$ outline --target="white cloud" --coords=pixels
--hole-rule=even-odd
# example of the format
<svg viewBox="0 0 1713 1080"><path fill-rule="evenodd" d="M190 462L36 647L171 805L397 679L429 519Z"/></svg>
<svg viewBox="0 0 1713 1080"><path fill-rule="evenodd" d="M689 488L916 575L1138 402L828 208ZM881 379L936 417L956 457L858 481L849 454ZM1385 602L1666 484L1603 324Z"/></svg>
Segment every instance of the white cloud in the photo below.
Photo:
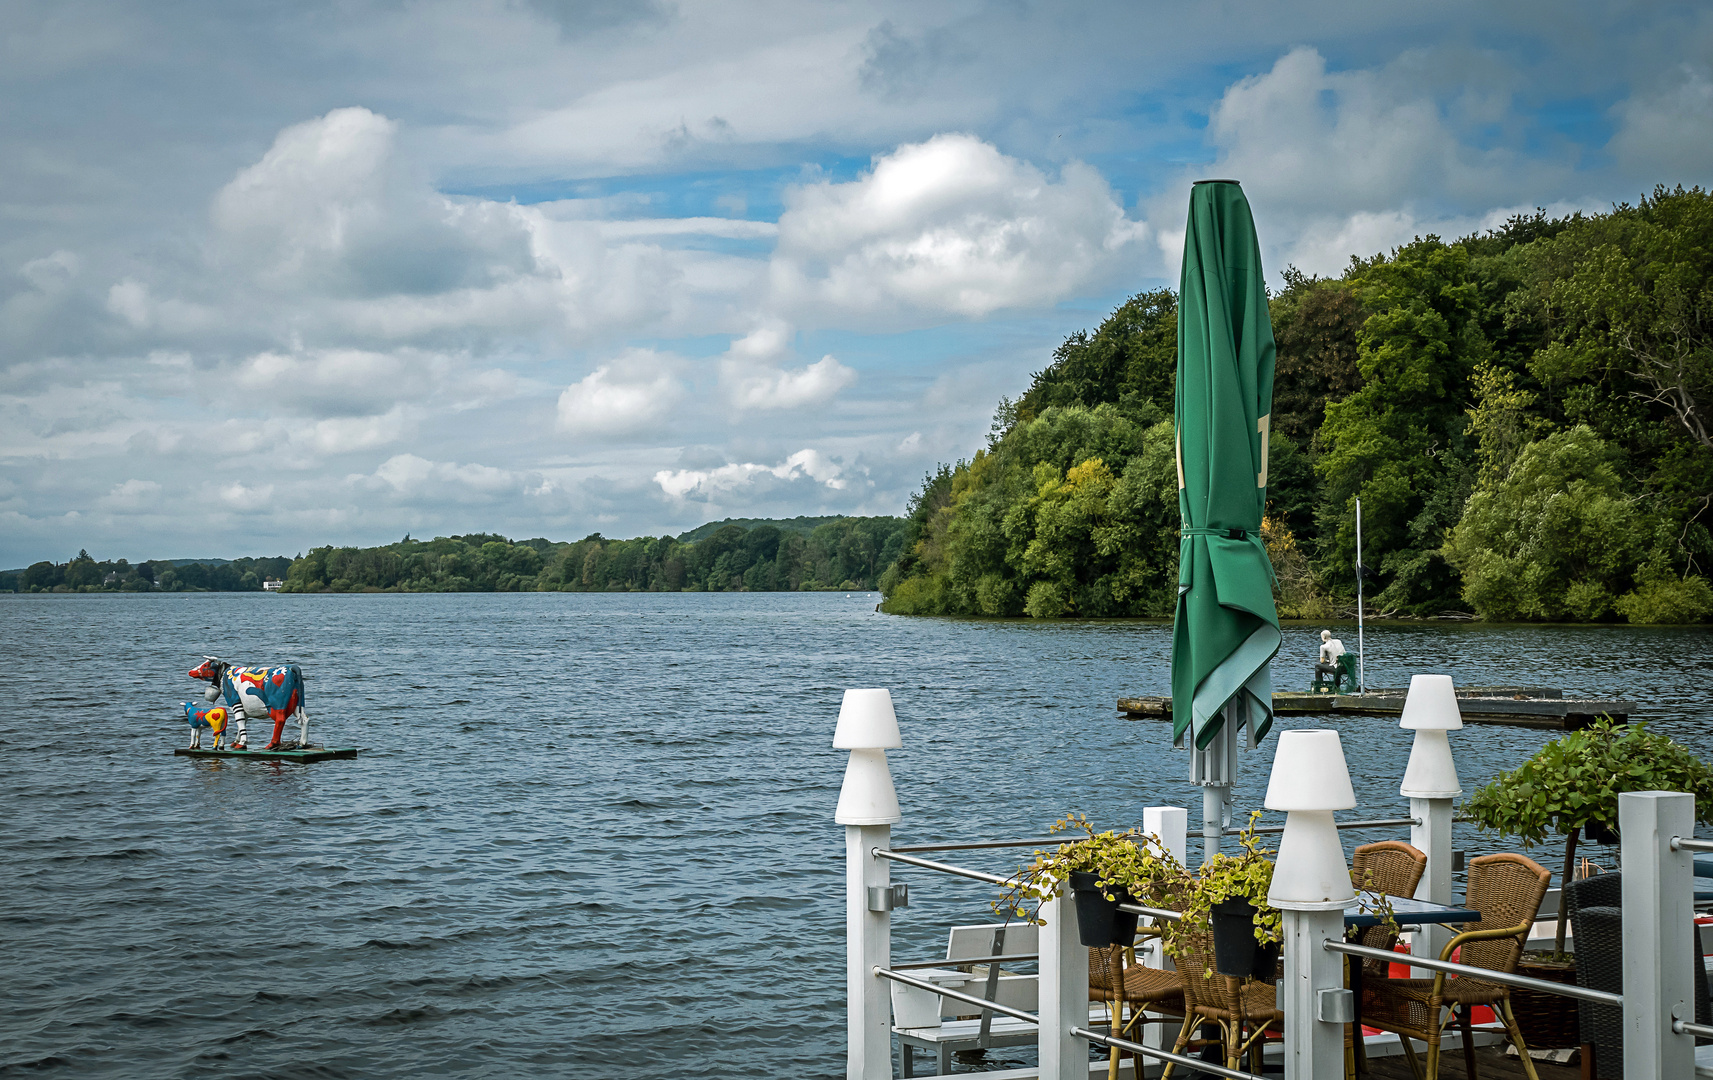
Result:
<svg viewBox="0 0 1713 1080"><path fill-rule="evenodd" d="M672 499L706 501L735 494L759 495L764 491L778 486L778 482L809 481L834 491L847 487L843 468L815 449L804 449L792 454L779 464L771 466L753 463L732 463L708 469L663 470L654 475L654 482Z"/></svg>
<svg viewBox="0 0 1713 1080"><path fill-rule="evenodd" d="M563 390L557 402L558 429L579 436L615 435L636 432L658 424L686 394L685 385L672 375L673 359L647 349L632 349Z"/></svg>
<svg viewBox="0 0 1713 1080"><path fill-rule="evenodd" d="M768 410L791 409L823 404L856 381L857 373L828 354L817 362L795 370L770 368L727 362L722 365L722 380L726 385L729 400L736 408L744 410Z"/></svg>
<svg viewBox="0 0 1713 1080"><path fill-rule="evenodd" d="M1626 172L1643 178L1643 183L1705 183L1709 171L1713 171L1713 81L1706 66L1686 64L1665 73L1663 84L1652 92L1636 95L1620 103L1613 111L1620 125L1609 147Z"/></svg>
<svg viewBox="0 0 1713 1080"><path fill-rule="evenodd" d="M471 497L494 497L506 494L539 494L553 489L538 476L474 463L462 464L432 461L410 453L394 455L377 467L372 477L357 476L351 479L372 488L382 485L398 494L409 497L431 496L463 502Z"/></svg>
<svg viewBox="0 0 1713 1080"><path fill-rule="evenodd" d="M1064 165L1056 183L1029 163L1007 156L973 135L945 134L876 157L870 170L854 182L816 182L788 191L771 276L778 303L811 309L874 314L904 310L979 317L1003 308L1045 307L1081 290L1104 285L1127 266L1145 226L1127 218L1106 182L1094 168L1075 161Z"/></svg>

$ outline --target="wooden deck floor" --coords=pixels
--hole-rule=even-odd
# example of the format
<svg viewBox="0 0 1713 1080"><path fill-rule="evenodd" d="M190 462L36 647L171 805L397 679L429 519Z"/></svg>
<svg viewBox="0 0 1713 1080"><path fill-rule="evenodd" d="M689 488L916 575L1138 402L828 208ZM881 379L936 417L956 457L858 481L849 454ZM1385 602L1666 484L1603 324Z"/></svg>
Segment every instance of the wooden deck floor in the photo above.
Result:
<svg viewBox="0 0 1713 1080"><path fill-rule="evenodd" d="M1480 1080L1526 1080L1526 1075L1520 1062L1514 1057L1506 1057L1503 1046L1479 1048L1476 1052L1477 1069ZM1413 1080L1408 1062L1402 1055L1371 1060L1367 1077L1371 1080ZM1442 1057L1439 1074L1442 1080L1465 1080L1467 1075L1461 1047ZM1534 1066L1541 1080L1578 1080L1581 1071L1577 1067L1556 1065L1537 1061Z"/></svg>

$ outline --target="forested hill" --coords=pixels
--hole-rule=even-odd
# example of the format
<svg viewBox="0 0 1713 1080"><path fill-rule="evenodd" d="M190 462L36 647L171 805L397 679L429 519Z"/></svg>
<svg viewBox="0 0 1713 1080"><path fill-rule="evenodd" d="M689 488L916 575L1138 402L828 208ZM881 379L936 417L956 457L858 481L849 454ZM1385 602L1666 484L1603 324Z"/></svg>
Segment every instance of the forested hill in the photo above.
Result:
<svg viewBox="0 0 1713 1080"><path fill-rule="evenodd" d="M1352 609L1355 499L1362 499L1370 612L1404 616L1462 613L1493 620L1696 622L1713 618L1713 537L1708 531L1713 484L1713 197L1699 189L1666 191L1603 215L1515 217L1501 229L1448 242L1430 236L1371 259L1354 258L1342 277L1321 280L1288 270L1270 306L1278 348L1265 535L1279 578L1281 616L1323 617ZM1175 598L1178 514L1172 428L1177 298L1164 291L1135 296L1095 330L1069 337L1017 401L1001 400L986 448L929 475L909 506L905 551L881 578L888 612L1057 616L1171 615Z"/></svg>
<svg viewBox="0 0 1713 1080"><path fill-rule="evenodd" d="M558 543L539 538L513 542L501 536L481 534L401 542L374 548L316 547L292 563L282 591L784 591L875 588L881 571L902 551L904 520L896 517L832 518L804 531L769 522L723 524L692 542L669 536L617 540L594 534L576 542Z"/></svg>

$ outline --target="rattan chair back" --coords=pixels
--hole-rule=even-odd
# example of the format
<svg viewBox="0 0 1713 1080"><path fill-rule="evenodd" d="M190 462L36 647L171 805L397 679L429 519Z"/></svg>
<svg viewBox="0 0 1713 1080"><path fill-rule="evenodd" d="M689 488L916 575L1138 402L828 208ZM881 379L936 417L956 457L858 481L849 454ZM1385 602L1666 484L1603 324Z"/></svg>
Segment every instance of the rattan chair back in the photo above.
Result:
<svg viewBox="0 0 1713 1080"><path fill-rule="evenodd" d="M1351 876L1353 885L1359 889L1372 889L1391 896L1413 897L1426 867L1426 854L1404 841L1388 840L1359 846L1353 853ZM1359 934L1357 942L1367 947L1391 951L1399 936L1384 926L1368 927ZM1362 961L1364 973L1382 978L1387 972L1387 962L1369 959Z"/></svg>
<svg viewBox="0 0 1713 1080"><path fill-rule="evenodd" d="M1481 921L1461 926L1463 931L1498 929L1532 924L1550 881L1550 872L1527 857L1514 853L1499 853L1480 856L1469 861L1466 906L1482 913ZM1521 956L1526 929L1517 936L1465 942L1461 947L1460 963L1503 972L1512 972Z"/></svg>

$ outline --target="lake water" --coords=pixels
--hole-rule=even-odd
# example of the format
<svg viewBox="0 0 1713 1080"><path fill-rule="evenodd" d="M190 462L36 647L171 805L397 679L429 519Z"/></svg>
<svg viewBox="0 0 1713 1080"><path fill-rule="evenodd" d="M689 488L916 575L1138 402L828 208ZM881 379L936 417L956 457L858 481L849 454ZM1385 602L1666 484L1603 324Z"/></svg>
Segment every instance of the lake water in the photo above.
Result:
<svg viewBox="0 0 1713 1080"><path fill-rule="evenodd" d="M1117 720L1116 696L1167 692L1170 627L1159 623L923 620L877 615L873 594L697 594L325 596L201 595L0 598L0 1074L94 1077L373 1077L418 1075L612 1077L843 1076L842 829L831 821L845 756L829 745L843 687L890 687L906 745L890 755L904 813L898 842L1034 835L1065 810L1086 811L1101 824L1133 824L1146 804L1200 805L1163 723ZM1641 700L1644 716L1706 757L1713 748L1713 639L1706 630L1416 625L1370 629L1369 685L1402 686L1413 671L1449 671L1465 684L1520 682ZM189 734L175 706L200 688L183 674L205 652L244 662L301 662L314 740L366 748L358 759L302 766L173 758ZM947 924L988 920L984 886L907 869L912 905L893 920L896 959L942 956ZM1340 720L1363 816L1394 816L1409 740L1392 719ZM1481 724L1452 736L1465 790L1532 753L1548 733ZM1275 672L1279 688L1306 687L1319 626L1290 627ZM1258 804L1273 749L1273 739L1241 761L1237 805ZM1016 856L995 852L959 860L1001 871Z"/></svg>

